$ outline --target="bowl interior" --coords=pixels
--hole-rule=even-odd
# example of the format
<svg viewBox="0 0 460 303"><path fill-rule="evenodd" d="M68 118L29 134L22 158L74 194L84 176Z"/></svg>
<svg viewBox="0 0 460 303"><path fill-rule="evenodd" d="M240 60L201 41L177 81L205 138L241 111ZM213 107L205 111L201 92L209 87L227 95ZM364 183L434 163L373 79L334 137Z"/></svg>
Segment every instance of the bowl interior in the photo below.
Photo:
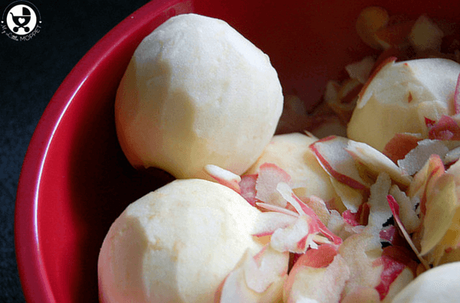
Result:
<svg viewBox="0 0 460 303"><path fill-rule="evenodd" d="M148 174L136 171L129 165L118 144L114 127L113 106L116 89L134 50L143 37L171 16L182 13L193 12L224 19L270 56L272 63L278 72L285 94L295 94L312 106L321 98L327 80L339 78L345 65L375 52L361 42L355 31L355 20L361 10L370 5L380 4L376 1L333 1L313 0L257 1L235 0L231 2L203 0L190 1L151 1L122 22L93 47L72 71L55 94L36 129L25 160L18 190L16 216L16 239L18 264L25 296L29 302L97 302L97 258L102 241L111 224L127 205L148 192L172 180L168 174L158 171ZM434 18L457 21L460 2L440 1L382 1L381 5L389 10L390 14L403 14L415 18L424 13Z"/></svg>

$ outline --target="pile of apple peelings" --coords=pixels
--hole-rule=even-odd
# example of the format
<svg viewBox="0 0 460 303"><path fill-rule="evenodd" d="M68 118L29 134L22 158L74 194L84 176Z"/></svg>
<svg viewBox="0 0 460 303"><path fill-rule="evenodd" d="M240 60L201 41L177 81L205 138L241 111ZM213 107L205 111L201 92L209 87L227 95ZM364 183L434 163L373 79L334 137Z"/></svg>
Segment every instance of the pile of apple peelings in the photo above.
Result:
<svg viewBox="0 0 460 303"><path fill-rule="evenodd" d="M332 184L342 201L325 201L315 196L300 196L301 190L290 187L290 176L279 167L271 163L264 163L257 174L238 176L214 166L207 166L208 173L220 183L231 188L240 194L251 204L263 212L253 236L266 239L267 244L261 252L254 256L247 255L223 282L217 294L219 302L231 302L236 299L241 301L262 302L279 292L283 292L284 302L295 302L301 298L314 299L323 302L354 302L368 300L372 302L389 301L417 275L437 265L460 260L460 205L457 197L460 187L460 161L455 162L447 168L438 154L432 154L420 170L412 176L407 175L403 169L382 153L366 144L335 136L331 136L314 142L310 146L318 161L331 178Z"/></svg>

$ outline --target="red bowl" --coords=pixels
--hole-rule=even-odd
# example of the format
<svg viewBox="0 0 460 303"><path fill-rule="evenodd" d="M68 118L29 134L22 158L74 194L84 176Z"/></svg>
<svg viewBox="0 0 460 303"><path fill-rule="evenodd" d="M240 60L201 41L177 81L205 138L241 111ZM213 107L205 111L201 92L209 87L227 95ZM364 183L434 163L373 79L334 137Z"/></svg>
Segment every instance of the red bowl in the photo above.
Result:
<svg viewBox="0 0 460 303"><path fill-rule="evenodd" d="M355 31L355 20L361 10L370 5L378 5L379 1L317 0L254 1L236 0L229 2L221 0L160 0L150 2L124 20L97 43L74 68L56 92L45 111L32 138L22 169L17 195L15 221L15 235L19 273L27 302L97 302L97 258L102 241L111 224L128 204L150 191L173 179L165 173L147 174L135 171L128 163L118 144L115 131L113 109L116 89L133 52L140 41L157 26L173 15L192 12L224 19L269 55L278 72L285 94L296 94L313 106L320 98L327 80L339 77L345 65L373 52L361 42ZM392 14L403 14L415 18L425 12L431 17L457 21L460 8L460 1L407 1L393 0L380 2Z"/></svg>

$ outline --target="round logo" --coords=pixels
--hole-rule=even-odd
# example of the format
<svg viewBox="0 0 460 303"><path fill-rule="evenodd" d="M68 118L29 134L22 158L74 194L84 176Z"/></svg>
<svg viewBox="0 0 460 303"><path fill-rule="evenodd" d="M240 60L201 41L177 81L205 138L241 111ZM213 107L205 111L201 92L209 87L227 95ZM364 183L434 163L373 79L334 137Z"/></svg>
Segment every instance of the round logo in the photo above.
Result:
<svg viewBox="0 0 460 303"><path fill-rule="evenodd" d="M6 35L11 39L18 41L28 41L38 33L40 32L41 26L41 18L38 9L30 1L14 1L4 11L1 23L2 33Z"/></svg>

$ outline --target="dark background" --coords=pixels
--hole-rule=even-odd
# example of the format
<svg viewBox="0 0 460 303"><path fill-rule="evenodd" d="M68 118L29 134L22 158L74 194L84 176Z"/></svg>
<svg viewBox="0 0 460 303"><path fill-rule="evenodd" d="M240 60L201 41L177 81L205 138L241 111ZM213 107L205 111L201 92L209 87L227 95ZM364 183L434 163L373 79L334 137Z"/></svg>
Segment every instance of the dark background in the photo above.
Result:
<svg viewBox="0 0 460 303"><path fill-rule="evenodd" d="M90 48L111 29L129 15L149 0L108 0L96 1L92 0L52 1L30 0L40 11L42 23L40 33L28 41L17 42L0 33L0 302L25 302L20 283L15 256L14 237L14 218L16 191L22 163L30 140L37 124L48 103L64 78ZM2 14L5 9L13 0L0 0L0 10Z"/></svg>

